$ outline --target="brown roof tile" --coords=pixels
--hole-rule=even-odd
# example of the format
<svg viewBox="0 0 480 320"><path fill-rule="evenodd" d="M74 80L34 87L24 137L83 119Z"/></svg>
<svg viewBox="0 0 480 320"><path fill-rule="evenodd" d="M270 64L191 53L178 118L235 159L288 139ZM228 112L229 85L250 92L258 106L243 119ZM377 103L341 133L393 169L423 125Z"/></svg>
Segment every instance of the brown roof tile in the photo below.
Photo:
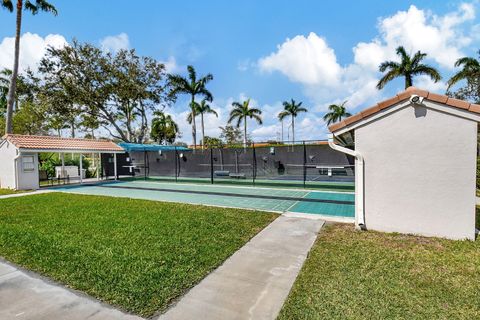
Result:
<svg viewBox="0 0 480 320"><path fill-rule="evenodd" d="M478 113L480 113L480 105L476 104L470 104L470 106L468 110L471 112Z"/></svg>
<svg viewBox="0 0 480 320"><path fill-rule="evenodd" d="M349 117L338 123L333 124L328 127L331 132L334 132L375 114L382 110L390 107L397 103L405 100L409 98L413 95L417 95L432 101L441 103L453 107L469 111L475 113L480 113L480 105L472 104L468 102L461 100L450 98L447 96L433 93L413 87L410 87L393 97L380 102L376 105L366 109L356 114Z"/></svg>
<svg viewBox="0 0 480 320"><path fill-rule="evenodd" d="M110 141L72 138L64 138L48 136L32 136L26 135L6 134L2 139L10 142L18 148L20 149L43 150L67 150L105 152L124 152L123 148Z"/></svg>
<svg viewBox="0 0 480 320"><path fill-rule="evenodd" d="M444 104L446 103L449 97L445 95L442 95L434 93L429 93L427 97L427 99L432 101L437 102Z"/></svg>
<svg viewBox="0 0 480 320"><path fill-rule="evenodd" d="M468 110L470 103L462 100L452 98L448 98L447 102L446 103L447 105L455 107L462 109L464 109Z"/></svg>

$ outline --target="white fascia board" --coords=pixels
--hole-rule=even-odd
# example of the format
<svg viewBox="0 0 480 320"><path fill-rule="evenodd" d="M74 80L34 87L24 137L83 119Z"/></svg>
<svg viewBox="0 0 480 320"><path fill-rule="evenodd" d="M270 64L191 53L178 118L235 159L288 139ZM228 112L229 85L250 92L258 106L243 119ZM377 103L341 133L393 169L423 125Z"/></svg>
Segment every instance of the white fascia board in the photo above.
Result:
<svg viewBox="0 0 480 320"><path fill-rule="evenodd" d="M80 154L91 153L112 154L122 154L126 152L124 151L115 151L85 150L79 150L75 149L71 150L67 149L19 149L20 152L25 153L73 153Z"/></svg>
<svg viewBox="0 0 480 320"><path fill-rule="evenodd" d="M335 135L338 136L362 126L368 125L370 123L406 107L412 106L412 104L409 100L405 100L400 102L395 105L382 110L373 115L359 121L346 126L339 130L334 132ZM445 113L450 115L459 117L476 122L480 122L480 114L474 113L467 110L461 109L443 104L431 101L424 99L423 103L419 106Z"/></svg>

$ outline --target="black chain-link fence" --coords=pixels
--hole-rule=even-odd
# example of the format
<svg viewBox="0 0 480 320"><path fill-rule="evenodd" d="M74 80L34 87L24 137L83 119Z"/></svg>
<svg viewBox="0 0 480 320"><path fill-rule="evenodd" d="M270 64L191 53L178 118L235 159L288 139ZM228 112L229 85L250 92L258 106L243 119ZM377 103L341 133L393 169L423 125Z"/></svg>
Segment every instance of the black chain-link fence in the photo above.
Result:
<svg viewBox="0 0 480 320"><path fill-rule="evenodd" d="M272 145L260 144L252 144L247 147L202 149L192 150L180 150L137 152L118 156L118 175L123 176L132 176L138 178L190 182L222 184L259 185L283 187L293 187L324 188L328 185L333 189L353 189L355 167L354 158L329 148L327 141L307 141L293 144L289 143ZM102 160L106 176L113 176L113 160L106 157Z"/></svg>

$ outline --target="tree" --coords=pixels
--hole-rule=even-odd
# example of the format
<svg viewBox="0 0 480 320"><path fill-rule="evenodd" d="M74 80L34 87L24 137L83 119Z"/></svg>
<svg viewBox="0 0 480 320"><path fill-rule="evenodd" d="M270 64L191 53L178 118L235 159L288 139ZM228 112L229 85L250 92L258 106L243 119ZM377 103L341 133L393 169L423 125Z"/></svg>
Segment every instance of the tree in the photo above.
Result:
<svg viewBox="0 0 480 320"><path fill-rule="evenodd" d="M222 148L225 146L223 142L220 138L205 136L202 141L202 145L208 148Z"/></svg>
<svg viewBox="0 0 480 320"><path fill-rule="evenodd" d="M235 127L231 125L227 125L224 127L219 127L221 131L220 138L224 141L227 146L234 146L241 145L243 140L243 135L241 129L237 127Z"/></svg>
<svg viewBox="0 0 480 320"><path fill-rule="evenodd" d="M30 11L34 15L41 11L46 12L50 12L57 16L57 11L55 7L45 0L35 0L35 3L29 0L23 1L25 0L17 0L16 7L16 25L15 40L14 61L11 79L10 82L7 99L6 124L6 133L12 133L13 106L15 98L17 80L19 65L20 41L22 17L22 10ZM14 0L2 0L1 6L11 12L14 12Z"/></svg>
<svg viewBox="0 0 480 320"><path fill-rule="evenodd" d="M172 119L171 115L169 115L159 111L154 111L154 117L152 120L150 137L158 143L160 144L164 143L168 143L170 144L174 143L176 139L179 135L179 129L177 123Z"/></svg>
<svg viewBox="0 0 480 320"><path fill-rule="evenodd" d="M461 67L461 70L459 71L450 78L448 82L447 95L458 99L465 100L478 104L480 103L480 59L477 59L470 57L464 57L457 60L454 67ZM449 90L456 84L463 81L465 81L464 85L454 91ZM480 51L478 51L479 58L480 58Z"/></svg>
<svg viewBox="0 0 480 320"><path fill-rule="evenodd" d="M283 111L279 113L278 117L280 121L283 121L286 117L291 116L292 136L293 144L295 141L295 119L298 115L298 114L303 112L307 112L307 108L301 107L302 103L302 102L297 103L292 98L290 102L286 101L283 102L284 109Z"/></svg>
<svg viewBox="0 0 480 320"><path fill-rule="evenodd" d="M346 110L345 105L347 101L345 101L339 105L335 104L331 104L328 108L329 112L326 113L323 117L324 121L326 121L328 126L329 124L340 121L344 118L351 116L351 114Z"/></svg>
<svg viewBox="0 0 480 320"><path fill-rule="evenodd" d="M169 75L169 85L171 86L170 97L174 98L179 94L185 94L190 95L190 105L192 116L192 137L195 150L196 148L196 119L195 100L196 96L202 96L206 101L211 102L213 101L213 97L210 91L206 89L206 84L210 81L214 79L211 73L197 79L197 75L195 70L193 66L189 65L187 68L188 74L188 78L184 77L180 75Z"/></svg>
<svg viewBox="0 0 480 320"><path fill-rule="evenodd" d="M462 69L452 76L447 82L448 86L447 90L451 88L454 85L463 80L467 80L467 83L478 82L480 78L480 60L470 57L462 57L455 62L455 67L461 67ZM480 58L480 49L478 52Z"/></svg>
<svg viewBox="0 0 480 320"><path fill-rule="evenodd" d="M41 135L47 132L49 130L46 127L45 109L40 105L34 103L30 101L26 101L22 103L20 108L15 113L13 120L13 133L17 134L36 135Z"/></svg>
<svg viewBox="0 0 480 320"><path fill-rule="evenodd" d="M91 124L101 126L110 133L113 138L127 142L143 143L148 133L148 115L159 109L169 105L172 100L168 95L169 88L166 79L165 66L151 58L138 56L134 50L121 50L115 54L106 53L91 44L81 44L74 40L71 45L58 49L49 46L45 57L41 60L39 68L42 95L48 104L62 114L81 114L83 119L88 118Z"/></svg>
<svg viewBox="0 0 480 320"><path fill-rule="evenodd" d="M428 54L417 51L413 57L409 56L403 46L399 46L396 50L396 54L401 58L400 62L390 61L386 61L380 64L379 71L383 73L386 72L382 78L379 81L376 87L380 90L389 82L396 78L401 77L405 77L405 89L413 85L413 77L420 75L428 75L434 82L438 82L441 78L439 72L434 68L426 64L421 63Z"/></svg>
<svg viewBox="0 0 480 320"><path fill-rule="evenodd" d="M231 110L229 119L228 124L232 123L235 119L237 121L236 126L238 129L243 121L244 127L244 133L243 137L244 141L244 147L248 146L247 145L247 118L255 119L258 124L262 125L262 119L261 117L262 111L256 108L250 108L250 98L241 103L239 102L233 102L231 106L235 107Z"/></svg>
<svg viewBox="0 0 480 320"><path fill-rule="evenodd" d="M205 137L204 122L204 114L213 114L217 117L218 117L218 113L210 107L210 106L204 98L201 102L201 103L194 102L193 101L194 105L195 112L190 112L188 115L187 120L189 124L192 124L193 119L193 115L200 115L201 117L202 140L202 150L204 146Z"/></svg>

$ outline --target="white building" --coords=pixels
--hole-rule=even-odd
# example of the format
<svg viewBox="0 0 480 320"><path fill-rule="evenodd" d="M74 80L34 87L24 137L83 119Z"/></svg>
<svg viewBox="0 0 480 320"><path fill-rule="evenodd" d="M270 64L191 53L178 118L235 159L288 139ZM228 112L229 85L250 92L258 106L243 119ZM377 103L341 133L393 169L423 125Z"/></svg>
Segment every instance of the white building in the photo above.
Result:
<svg viewBox="0 0 480 320"><path fill-rule="evenodd" d="M407 233L456 239L475 239L477 130L480 119L480 106L411 87L395 96L329 127L333 135L354 141L354 150L346 149L330 143L333 148L356 156L356 224L367 229L391 232Z"/></svg>
<svg viewBox="0 0 480 320"><path fill-rule="evenodd" d="M123 149L111 141L63 138L46 136L32 136L8 134L4 136L0 142L0 188L6 188L20 190L32 190L39 189L40 185L38 154L43 152L66 154L79 154L81 159L84 154L101 153L112 153L116 156L117 153L124 153ZM82 172L81 164L80 160L80 172ZM80 182L82 182L82 178L80 174Z"/></svg>

